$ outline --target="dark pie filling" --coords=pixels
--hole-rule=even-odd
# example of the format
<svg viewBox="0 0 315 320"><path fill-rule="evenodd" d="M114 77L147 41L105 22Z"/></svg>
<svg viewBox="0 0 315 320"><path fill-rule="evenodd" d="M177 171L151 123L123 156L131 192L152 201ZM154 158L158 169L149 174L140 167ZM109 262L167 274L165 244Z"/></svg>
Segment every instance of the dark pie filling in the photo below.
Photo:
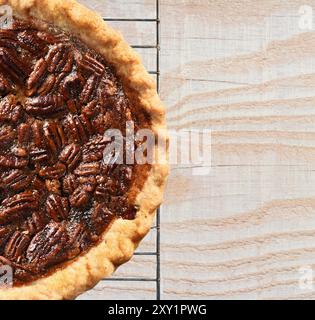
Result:
<svg viewBox="0 0 315 320"><path fill-rule="evenodd" d="M14 271L14 284L19 285L46 275L70 260L85 252L99 241L102 234L115 218L134 219L136 211L129 192L135 184L135 174L139 179L145 174L144 169L139 170L136 165L106 165L103 161L103 152L109 142L104 139L104 131L111 128L120 129L124 134L126 121L134 121L136 129L149 124L149 117L137 111L136 100L128 97L113 69L100 55L86 47L77 39L41 22L32 22L15 19L11 30L0 30L0 263L10 265Z"/></svg>

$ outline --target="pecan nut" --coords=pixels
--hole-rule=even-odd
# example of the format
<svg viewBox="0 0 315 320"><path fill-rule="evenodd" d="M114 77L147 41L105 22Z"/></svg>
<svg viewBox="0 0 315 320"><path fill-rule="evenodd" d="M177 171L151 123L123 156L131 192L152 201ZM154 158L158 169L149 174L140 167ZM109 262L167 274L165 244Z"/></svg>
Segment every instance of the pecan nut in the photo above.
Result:
<svg viewBox="0 0 315 320"><path fill-rule="evenodd" d="M47 223L47 219L45 214L39 211L38 213L37 211L33 213L32 216L28 218L25 222L23 226L25 233L31 236L35 235L37 233L43 229Z"/></svg>
<svg viewBox="0 0 315 320"><path fill-rule="evenodd" d="M86 82L83 89L81 94L80 97L81 100L84 104L90 102L93 98L100 81L98 76L96 75L91 75Z"/></svg>
<svg viewBox="0 0 315 320"><path fill-rule="evenodd" d="M26 214L31 210L37 209L39 206L39 193L36 191L26 191L21 193L3 200L2 205L0 212L0 223L5 223L14 220L18 216Z"/></svg>
<svg viewBox="0 0 315 320"><path fill-rule="evenodd" d="M18 169L3 173L1 177L1 184L2 184L7 187L14 191L20 191L24 190L28 188L32 181L32 176L26 174L23 170L16 170Z"/></svg>
<svg viewBox="0 0 315 320"><path fill-rule="evenodd" d="M0 129L0 145L2 146L6 146L4 145L10 144L14 141L16 134L14 130L10 127L5 127Z"/></svg>
<svg viewBox="0 0 315 320"><path fill-rule="evenodd" d="M30 159L31 163L43 163L48 161L49 157L47 150L43 149L35 149L30 151Z"/></svg>
<svg viewBox="0 0 315 320"><path fill-rule="evenodd" d="M25 79L26 79L29 73L29 67L18 58L14 51L7 48L0 47L0 68L4 73L8 75L10 79L19 83L23 83Z"/></svg>
<svg viewBox="0 0 315 320"><path fill-rule="evenodd" d="M30 242L30 237L26 234L24 232L16 231L12 236L8 242L5 248L5 256L9 259L14 261L18 261L24 255L27 248Z"/></svg>
<svg viewBox="0 0 315 320"><path fill-rule="evenodd" d="M13 169L18 169L25 168L28 164L28 159L22 159L18 157L11 155L0 155L0 167L8 168Z"/></svg>
<svg viewBox="0 0 315 320"><path fill-rule="evenodd" d="M45 117L55 116L65 111L65 104L62 96L60 95L55 95L47 94L49 95L30 98L26 99L25 105L25 109L27 113L34 116Z"/></svg>
<svg viewBox="0 0 315 320"><path fill-rule="evenodd" d="M46 61L47 61L48 67L48 71L51 73L59 72L63 73L70 72L72 68L73 62L73 55L70 51L68 46L63 44L59 44L55 46L54 46L49 50Z"/></svg>
<svg viewBox="0 0 315 320"><path fill-rule="evenodd" d="M79 60L78 61L78 66L89 74L94 74L100 77L104 74L105 70L105 66L90 55L88 54L84 54L82 58Z"/></svg>
<svg viewBox="0 0 315 320"><path fill-rule="evenodd" d="M43 40L42 39L37 36L39 35L35 32L36 31L32 32L23 31L18 34L18 38L20 46L24 49L36 55L40 54L44 49L45 48L45 44Z"/></svg>
<svg viewBox="0 0 315 320"><path fill-rule="evenodd" d="M67 235L66 230L64 225L56 222L52 221L41 231L34 236L26 252L26 257L29 262L39 262L39 260L45 265L49 265L58 259L55 257L62 251L67 241Z"/></svg>
<svg viewBox="0 0 315 320"><path fill-rule="evenodd" d="M79 146L75 144L71 144L67 146L66 146L60 154L59 156L59 160L67 165L69 173L70 172L72 172L76 167L81 158L81 151Z"/></svg>
<svg viewBox="0 0 315 320"><path fill-rule="evenodd" d="M65 165L61 163L58 163L52 166L42 168L39 172L39 176L46 179L58 179L65 175L66 171L66 167Z"/></svg>
<svg viewBox="0 0 315 320"><path fill-rule="evenodd" d="M102 136L90 140L85 146L83 152L83 161L88 163L89 162L93 162L102 160L105 148L109 142Z"/></svg>
<svg viewBox="0 0 315 320"><path fill-rule="evenodd" d="M0 32L0 46L3 47L7 47L5 48L16 50L16 49L19 44L17 37L17 33L12 30L5 29L1 29Z"/></svg>
<svg viewBox="0 0 315 320"><path fill-rule="evenodd" d="M77 116L69 115L65 121L64 124L65 129L70 139L77 143L80 143L88 141L90 135L92 135L94 131L92 127L92 125L88 118L83 115Z"/></svg>
<svg viewBox="0 0 315 320"><path fill-rule="evenodd" d="M69 236L69 240L67 246L67 259L71 259L79 255L82 250L83 249L88 236L83 224L77 223L70 229L68 234Z"/></svg>
<svg viewBox="0 0 315 320"><path fill-rule="evenodd" d="M87 206L91 198L91 192L93 187L89 186L79 186L73 193L69 198L71 206L77 208L83 208Z"/></svg>
<svg viewBox="0 0 315 320"><path fill-rule="evenodd" d="M80 176L87 176L96 175L100 173L100 163L98 162L93 162L91 163L81 163L78 168L74 171L75 175Z"/></svg>
<svg viewBox="0 0 315 320"><path fill-rule="evenodd" d="M51 218L55 221L58 222L67 218L68 217L69 209L68 199L55 194L52 194L48 196L46 203L46 211Z"/></svg>
<svg viewBox="0 0 315 320"><path fill-rule="evenodd" d="M64 176L63 183L63 192L69 195L73 194L73 193L78 186L78 182L75 175L71 174L70 174L65 177Z"/></svg>
<svg viewBox="0 0 315 320"><path fill-rule="evenodd" d="M32 138L34 145L38 148L39 148L43 147L44 143L43 132L43 125L42 121L36 120L35 120L32 125L31 128Z"/></svg>
<svg viewBox="0 0 315 320"><path fill-rule="evenodd" d="M47 64L43 58L40 58L36 63L33 70L28 79L26 85L29 92L28 91L28 95L33 95L35 92L36 94L36 90L40 85L42 80L45 76L47 72Z"/></svg>
<svg viewBox="0 0 315 320"><path fill-rule="evenodd" d="M110 223L110 222L114 216L114 214L103 204L98 204L93 210L91 214L91 224L94 230L98 233L101 231L100 226L105 223L106 224Z"/></svg>
<svg viewBox="0 0 315 320"><path fill-rule="evenodd" d="M79 68L86 72L88 74L94 74L98 76L98 77L102 77L105 71L105 66L101 63L97 61L97 60L87 53L79 60L78 59L78 64Z"/></svg>
<svg viewBox="0 0 315 320"><path fill-rule="evenodd" d="M62 126L58 124L55 122L46 122L43 127L44 134L46 141L46 145L48 149L51 153L53 155L56 157L60 149L65 145L66 139L63 130Z"/></svg>
<svg viewBox="0 0 315 320"><path fill-rule="evenodd" d="M8 96L7 96L1 100L0 105L0 121L2 122L6 122L17 123L20 119L22 115L22 109L20 105L16 103L16 98L12 95Z"/></svg>
<svg viewBox="0 0 315 320"><path fill-rule="evenodd" d="M23 146L24 144L25 146L28 145L30 142L30 125L26 123L24 123L19 126L17 132L18 130L18 141L19 145Z"/></svg>
<svg viewBox="0 0 315 320"><path fill-rule="evenodd" d="M82 76L76 72L74 72L66 77L64 80L61 88L61 92L66 99L69 99L74 98L80 95L84 85L84 80Z"/></svg>

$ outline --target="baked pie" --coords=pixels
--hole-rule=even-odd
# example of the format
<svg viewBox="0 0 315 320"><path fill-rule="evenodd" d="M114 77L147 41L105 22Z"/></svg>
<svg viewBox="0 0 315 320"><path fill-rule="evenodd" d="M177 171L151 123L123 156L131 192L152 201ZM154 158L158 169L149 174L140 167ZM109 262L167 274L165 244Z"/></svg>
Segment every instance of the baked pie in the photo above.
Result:
<svg viewBox="0 0 315 320"><path fill-rule="evenodd" d="M106 136L107 130L116 129L124 134L123 146L127 146L126 135L126 123L133 123L135 133L142 129L151 130L163 144L153 143L153 154L160 154L159 146L167 145L164 108L157 94L154 81L145 70L138 56L126 43L121 36L107 25L98 15L72 0L0 0L0 5L9 5L13 10L12 26L0 30L0 266L9 266L13 273L13 286L0 289L0 299L72 299L112 273L119 265L130 259L139 242L150 230L156 208L160 205L168 169L166 162L134 163L126 161L127 147L119 154L123 162L104 162L104 152L112 141ZM133 148L143 147L144 142L137 141Z"/></svg>

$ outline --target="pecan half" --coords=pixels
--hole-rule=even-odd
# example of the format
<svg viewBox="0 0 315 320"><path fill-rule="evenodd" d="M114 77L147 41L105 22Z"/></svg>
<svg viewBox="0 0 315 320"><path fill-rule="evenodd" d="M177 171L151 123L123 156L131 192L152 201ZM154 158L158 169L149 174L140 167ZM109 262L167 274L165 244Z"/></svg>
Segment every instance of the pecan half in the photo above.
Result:
<svg viewBox="0 0 315 320"><path fill-rule="evenodd" d="M60 90L63 95L66 99L69 99L77 97L80 95L84 85L84 79L81 75L76 72L74 72L66 77L64 80Z"/></svg>
<svg viewBox="0 0 315 320"><path fill-rule="evenodd" d="M60 154L59 159L59 160L67 165L69 173L70 172L72 172L76 167L81 158L81 151L79 146L75 144L71 144L67 146L66 146Z"/></svg>
<svg viewBox="0 0 315 320"><path fill-rule="evenodd" d="M57 115L65 111L65 104L62 96L60 95L53 95L49 94L49 95L30 98L26 99L25 108L26 112L30 114L30 115L42 117L48 117Z"/></svg>
<svg viewBox="0 0 315 320"><path fill-rule="evenodd" d="M89 202L91 198L91 195L88 189L84 187L80 186L79 186L69 198L71 206L74 207L78 208L82 208L86 207Z"/></svg>
<svg viewBox="0 0 315 320"><path fill-rule="evenodd" d="M37 91L38 94L41 95L46 95L50 92L52 91L57 79L56 78L54 75L50 74L45 78L40 86Z"/></svg>
<svg viewBox="0 0 315 320"><path fill-rule="evenodd" d="M29 124L25 123L24 123L19 126L17 131L18 133L18 141L19 145L28 145L30 142L30 129L31 129Z"/></svg>
<svg viewBox="0 0 315 320"><path fill-rule="evenodd" d="M52 166L42 168L39 172L39 176L46 179L58 179L62 177L66 172L66 167L65 165L61 163L58 163Z"/></svg>
<svg viewBox="0 0 315 320"><path fill-rule="evenodd" d="M17 47L19 46L17 37L17 33L12 30L5 29L1 29L0 32L0 46L3 47L16 50Z"/></svg>
<svg viewBox="0 0 315 320"><path fill-rule="evenodd" d="M43 146L43 125L42 121L36 120L35 120L31 126L31 130L32 140L35 146L39 148Z"/></svg>
<svg viewBox="0 0 315 320"><path fill-rule="evenodd" d="M82 114L86 115L89 119L90 118L94 116L99 112L99 108L97 108L97 105L98 101L96 100L94 100L90 102L82 109Z"/></svg>
<svg viewBox="0 0 315 320"><path fill-rule="evenodd" d="M65 177L64 176L63 183L63 187L62 185L63 191L64 193L70 195L75 191L78 186L78 182L75 175L71 174L70 174Z"/></svg>
<svg viewBox="0 0 315 320"><path fill-rule="evenodd" d="M79 60L78 61L78 66L82 69L86 71L90 74L94 74L100 77L104 74L105 68L105 66L90 55L88 54L84 54L82 58Z"/></svg>
<svg viewBox="0 0 315 320"><path fill-rule="evenodd" d="M14 123L18 122L21 117L22 113L22 109L20 105L16 103L16 99L14 96L10 95L11 96L7 96L1 100L0 105L0 121L4 122L6 121Z"/></svg>
<svg viewBox="0 0 315 320"><path fill-rule="evenodd" d="M85 84L81 94L80 97L82 103L87 103L93 99L94 97L95 92L99 84L99 78L97 75L93 75L89 77Z"/></svg>
<svg viewBox="0 0 315 320"><path fill-rule="evenodd" d="M18 216L28 213L29 210L33 210L38 208L39 204L39 195L37 191L26 191L4 200L3 200L2 204L2 208L0 211L0 223L5 223L14 220Z"/></svg>
<svg viewBox="0 0 315 320"><path fill-rule="evenodd" d="M30 242L30 237L26 234L22 232L18 231L16 231L12 236L8 242L5 248L5 256L11 260L16 261L20 260L25 253L26 250Z"/></svg>
<svg viewBox="0 0 315 320"><path fill-rule="evenodd" d="M70 51L70 50L69 46L63 44L59 44L54 46L49 50L46 60L49 67L48 66L48 71L52 73L57 72L70 72L72 68L73 62L73 55Z"/></svg>
<svg viewBox="0 0 315 320"><path fill-rule="evenodd" d="M78 116L69 115L64 123L65 130L67 133L69 137L69 139L71 139L75 142L80 143L88 141L90 135L93 134L93 129L91 124L88 118L87 119L84 115Z"/></svg>
<svg viewBox="0 0 315 320"><path fill-rule="evenodd" d="M97 162L93 162L91 163L81 163L78 168L74 171L75 174L79 176L87 176L96 175L100 173L100 164Z"/></svg>
<svg viewBox="0 0 315 320"><path fill-rule="evenodd" d="M3 173L1 177L1 184L14 191L19 191L24 190L28 188L32 181L32 175L28 175L23 172L25 171L19 170L11 170L13 171Z"/></svg>
<svg viewBox="0 0 315 320"><path fill-rule="evenodd" d="M114 214L103 204L99 204L92 210L91 217L91 226L93 231L94 229L94 232L99 233L101 232L101 227L103 224L107 224L111 222L111 221L114 217Z"/></svg>
<svg viewBox="0 0 315 320"><path fill-rule="evenodd" d="M48 161L49 160L49 156L47 150L43 149L34 149L30 151L30 159L31 163L43 163Z"/></svg>
<svg viewBox="0 0 315 320"><path fill-rule="evenodd" d="M6 145L11 143L15 140L16 134L11 127L5 127L0 129L0 146L2 147L6 146Z"/></svg>
<svg viewBox="0 0 315 320"><path fill-rule="evenodd" d="M3 200L2 205L2 206L9 207L13 207L25 204L29 204L31 208L36 208L34 207L38 206L39 196L38 191L36 191L28 190Z"/></svg>
<svg viewBox="0 0 315 320"><path fill-rule="evenodd" d="M41 231L35 235L30 244L28 248L26 253L26 257L29 262L40 262L45 265L49 265L58 259L56 256L62 251L67 241L67 235L66 230L64 224L62 224L52 221Z"/></svg>
<svg viewBox="0 0 315 320"><path fill-rule="evenodd" d="M70 228L68 230L69 239L67 245L67 259L71 259L75 257L80 254L80 253L84 247L86 241L88 237L87 233L83 224L78 223L76 224Z"/></svg>
<svg viewBox="0 0 315 320"><path fill-rule="evenodd" d="M27 62L25 61L20 61L17 55L13 52L9 52L8 50L0 48L0 68L8 77L12 82L15 82L21 85L23 84L26 78L27 78L30 71L27 64L23 62Z"/></svg>
<svg viewBox="0 0 315 320"><path fill-rule="evenodd" d="M45 48L45 44L42 40L42 39L38 37L37 33L34 30L33 32L27 31L23 31L18 34L18 37L19 43L23 48L24 49L36 55L42 54L42 53Z"/></svg>
<svg viewBox="0 0 315 320"><path fill-rule="evenodd" d="M55 194L52 194L48 196L46 203L46 210L48 214L54 221L58 222L67 218L68 217L69 209L68 199Z"/></svg>
<svg viewBox="0 0 315 320"><path fill-rule="evenodd" d="M0 68L3 72L3 73L8 75L10 79L17 82L18 83L22 84L27 77L30 71L28 65L20 60L14 52L13 50L10 50L6 48L0 47Z"/></svg>
<svg viewBox="0 0 315 320"><path fill-rule="evenodd" d="M28 95L33 95L36 91L36 89L40 86L41 82L41 81L46 74L47 70L47 64L43 58L42 58L38 60L35 65L33 71L30 75L26 83L28 91Z"/></svg>
<svg viewBox="0 0 315 320"><path fill-rule="evenodd" d="M93 162L102 160L103 158L104 151L107 144L110 143L102 136L100 136L95 138L90 141L84 146L83 157L83 161L86 162Z"/></svg>
<svg viewBox="0 0 315 320"><path fill-rule="evenodd" d="M42 230L48 222L46 216L43 212L34 212L31 217L28 218L25 222L23 226L24 231L29 235L32 236Z"/></svg>
<svg viewBox="0 0 315 320"><path fill-rule="evenodd" d="M18 157L11 155L0 155L0 167L15 169L19 169L24 168L28 165L29 161L28 159L22 159Z"/></svg>
<svg viewBox="0 0 315 320"><path fill-rule="evenodd" d="M56 123L57 122L45 122L44 126L43 127L44 134L46 141L46 145L48 149L56 157L58 153L61 148L65 145L66 139L61 125Z"/></svg>

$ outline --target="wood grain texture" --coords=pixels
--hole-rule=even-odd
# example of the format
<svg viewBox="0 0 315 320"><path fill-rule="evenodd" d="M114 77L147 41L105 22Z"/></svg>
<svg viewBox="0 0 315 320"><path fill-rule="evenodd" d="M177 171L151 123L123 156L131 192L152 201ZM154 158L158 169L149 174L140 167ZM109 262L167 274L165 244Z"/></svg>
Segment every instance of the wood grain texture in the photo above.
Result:
<svg viewBox="0 0 315 320"><path fill-rule="evenodd" d="M161 94L168 108L167 115L170 129L207 128L212 130L212 165L209 176L196 176L192 174L193 166L174 166L172 171L162 212L162 266L163 298L168 299L313 299L315 295L312 288L304 289L299 286L300 268L309 267L315 271L315 34L315 0L235 0L161 0L162 71ZM83 0L84 3L108 16L117 17L154 17L154 0L111 1ZM121 294L130 298L151 298L155 286L142 287L137 284L104 282L83 297L120 298ZM147 26L116 24L130 42L139 41L147 45L154 30ZM299 8L303 5L314 6L314 31L302 30L299 26ZM150 269L152 261L134 261L122 273L134 275ZM143 56L146 65L155 64L148 53Z"/></svg>

